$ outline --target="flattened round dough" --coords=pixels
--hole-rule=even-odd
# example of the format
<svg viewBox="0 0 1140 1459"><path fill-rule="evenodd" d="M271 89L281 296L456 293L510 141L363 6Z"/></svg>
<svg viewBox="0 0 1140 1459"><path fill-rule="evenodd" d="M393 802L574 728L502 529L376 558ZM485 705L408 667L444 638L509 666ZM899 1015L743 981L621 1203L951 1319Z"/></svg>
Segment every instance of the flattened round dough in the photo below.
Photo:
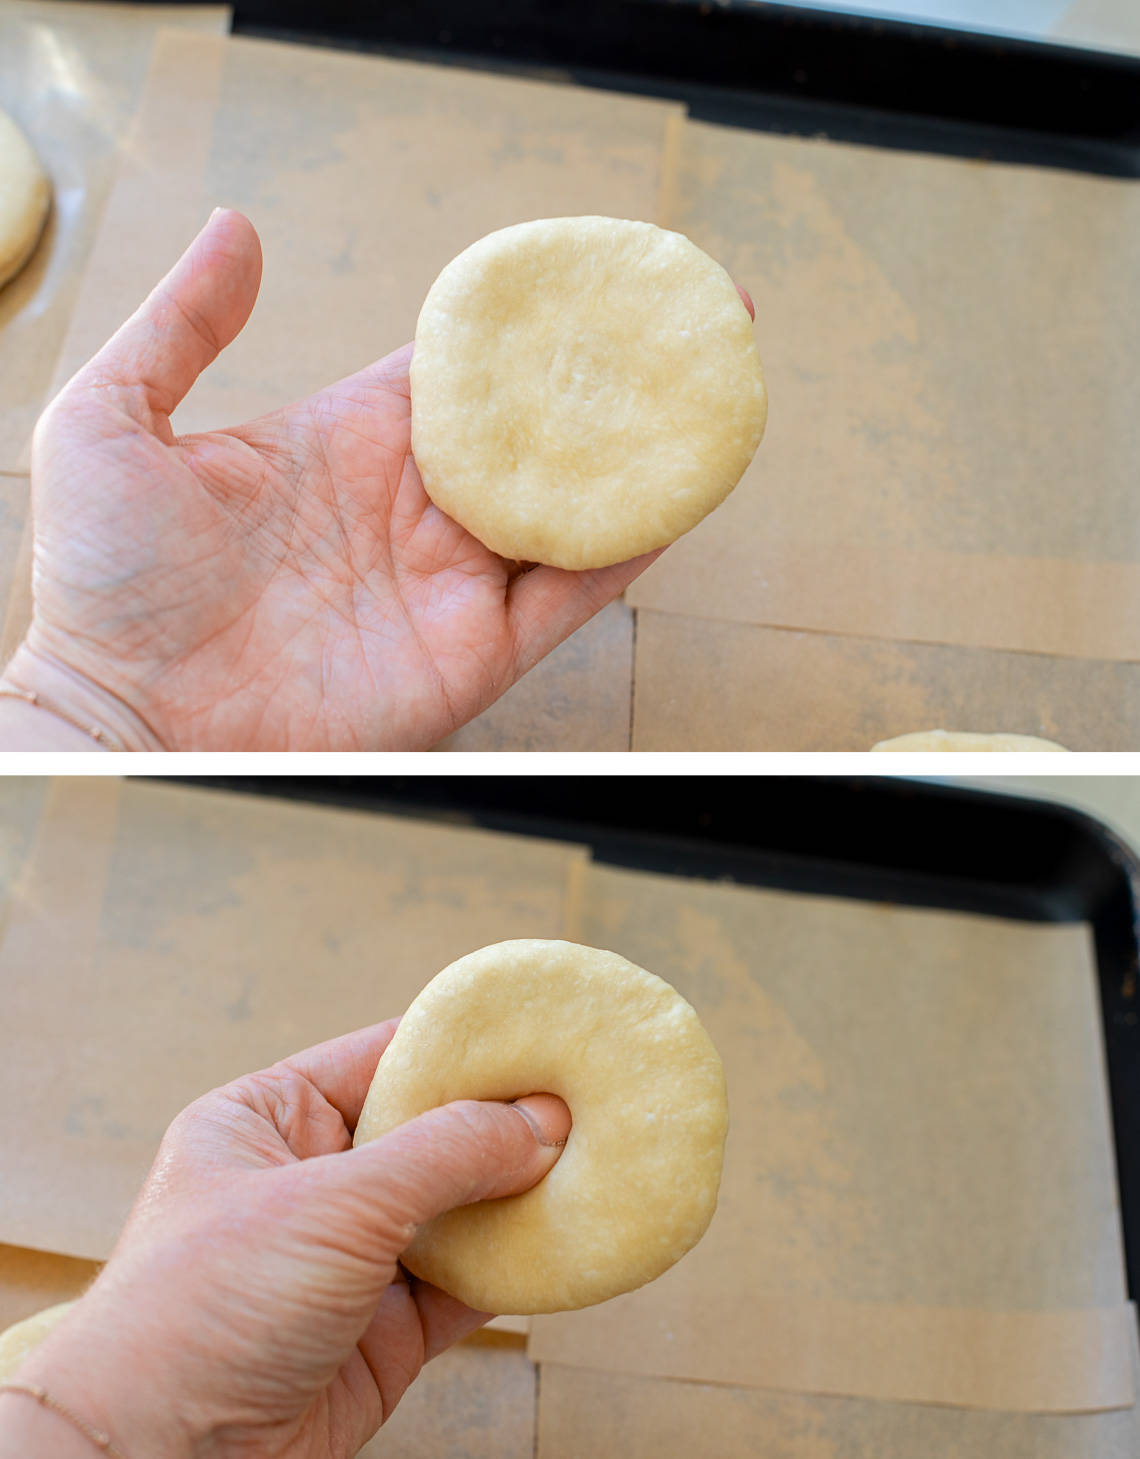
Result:
<svg viewBox="0 0 1140 1459"><path fill-rule="evenodd" d="M517 940L484 947L444 969L414 1000L380 1062L356 1130L355 1143L375 1138L421 1113L457 1099L509 1100L546 1091L564 1098L573 1116L573 1130L558 1162L539 1184L523 1195L461 1207L420 1228L402 1260L411 1271L483 1311L520 1314L580 1308L633 1289L660 1275L700 1239L715 1210L727 1125L727 1101L721 1060L693 1009L670 985L614 953L563 941Z"/></svg>
<svg viewBox="0 0 1140 1459"><path fill-rule="evenodd" d="M68 1301L42 1310L17 1323L0 1333L0 1382L11 1379L27 1357L49 1334L74 1305L75 1301Z"/></svg>
<svg viewBox="0 0 1140 1459"><path fill-rule="evenodd" d="M985 734L962 732L950 732L940 729L911 733L877 743L872 748L872 752L1067 752L1066 747L1044 739L1007 733Z"/></svg>
<svg viewBox="0 0 1140 1459"><path fill-rule="evenodd" d="M413 452L427 491L436 505L504 557L574 569L600 568L668 544L694 526L729 494L748 465L763 435L768 403L749 316L726 270L682 235L645 223L601 217L570 217L528 222L487 235L453 260L432 285L418 319L411 371Z"/></svg>
<svg viewBox="0 0 1140 1459"><path fill-rule="evenodd" d="M20 271L33 252L48 214L51 192L49 181L31 145L13 119L0 109L0 288Z"/></svg>

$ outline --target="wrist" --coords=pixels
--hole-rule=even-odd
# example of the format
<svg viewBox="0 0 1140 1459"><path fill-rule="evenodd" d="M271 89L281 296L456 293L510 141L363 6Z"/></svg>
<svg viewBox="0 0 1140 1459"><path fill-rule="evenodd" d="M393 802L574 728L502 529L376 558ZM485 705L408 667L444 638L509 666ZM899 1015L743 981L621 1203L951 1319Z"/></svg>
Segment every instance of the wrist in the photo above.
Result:
<svg viewBox="0 0 1140 1459"><path fill-rule="evenodd" d="M123 699L41 647L33 645L30 635L20 646L0 677L0 749L112 750L156 751L166 748L148 724Z"/></svg>
<svg viewBox="0 0 1140 1459"><path fill-rule="evenodd" d="M66 1459L97 1459L100 1451L93 1439L61 1414L42 1404L25 1392L0 1387L0 1459ZM22 1379L11 1381L23 1383Z"/></svg>
<svg viewBox="0 0 1140 1459"><path fill-rule="evenodd" d="M44 1404L26 1392L0 1393L0 1459L73 1459L95 1459L102 1451L92 1432L108 1436L114 1452L126 1459L198 1459L199 1445L181 1416L178 1395L171 1392L154 1353L139 1354L119 1335L129 1330L126 1325L97 1317L86 1322L81 1307L28 1357L11 1381L41 1390L51 1401Z"/></svg>
<svg viewBox="0 0 1140 1459"><path fill-rule="evenodd" d="M6 685L0 677L0 751L52 751L85 753L105 751L110 747L98 741L89 733L76 727L38 702L33 702Z"/></svg>

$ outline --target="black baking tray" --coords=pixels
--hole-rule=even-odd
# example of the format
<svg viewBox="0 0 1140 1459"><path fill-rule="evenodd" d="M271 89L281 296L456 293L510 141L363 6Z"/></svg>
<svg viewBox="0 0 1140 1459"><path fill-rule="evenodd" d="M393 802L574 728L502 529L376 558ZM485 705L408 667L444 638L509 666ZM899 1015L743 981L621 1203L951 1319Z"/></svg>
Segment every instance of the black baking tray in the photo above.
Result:
<svg viewBox="0 0 1140 1459"><path fill-rule="evenodd" d="M1138 889L1140 862L1108 828L1083 812L1022 797L923 782L872 777L826 778L711 776L679 777L331 777L194 778L183 784L474 824L486 829L585 843L596 860L613 865L796 891L964 911L1041 922L1088 922L1093 927L1129 1290L1132 1300L1140 1300L1140 1039Z"/></svg>
<svg viewBox="0 0 1140 1459"><path fill-rule="evenodd" d="M452 0L333 0L234 0L233 29L241 33L374 50L401 56L561 77L583 84L681 99L697 118L802 135L819 134L851 142L1070 168L1121 176L1140 176L1140 58L1026 39L749 0Z"/></svg>

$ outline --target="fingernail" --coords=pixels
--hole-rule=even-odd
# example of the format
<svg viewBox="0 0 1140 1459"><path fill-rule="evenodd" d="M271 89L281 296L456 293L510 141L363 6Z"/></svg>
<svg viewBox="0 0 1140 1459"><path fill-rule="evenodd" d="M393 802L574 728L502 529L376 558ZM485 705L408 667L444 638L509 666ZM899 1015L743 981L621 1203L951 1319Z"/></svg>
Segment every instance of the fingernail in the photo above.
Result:
<svg viewBox="0 0 1140 1459"><path fill-rule="evenodd" d="M569 1107L559 1097L549 1094L533 1094L514 1101L511 1107L518 1111L527 1121L539 1143L546 1147L560 1147L566 1144L572 1125L572 1119Z"/></svg>
<svg viewBox="0 0 1140 1459"><path fill-rule="evenodd" d="M208 222L212 222L215 217L225 210L220 206L215 206L209 216Z"/></svg>
<svg viewBox="0 0 1140 1459"><path fill-rule="evenodd" d="M755 308L754 303L748 291L741 285L737 283L736 288L753 322L755 321Z"/></svg>

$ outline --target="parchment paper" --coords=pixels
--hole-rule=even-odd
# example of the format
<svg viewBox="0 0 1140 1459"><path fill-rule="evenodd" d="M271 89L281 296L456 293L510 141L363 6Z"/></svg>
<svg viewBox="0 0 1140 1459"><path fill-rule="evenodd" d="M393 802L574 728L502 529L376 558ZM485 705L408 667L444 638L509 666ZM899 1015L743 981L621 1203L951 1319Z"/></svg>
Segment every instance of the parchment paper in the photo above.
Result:
<svg viewBox="0 0 1140 1459"><path fill-rule="evenodd" d="M259 39L160 36L134 133L134 148L108 204L56 377L61 382L97 349L172 264L217 203L237 207L249 215L262 237L266 271L251 324L197 385L175 418L176 430L190 431L232 424L286 404L368 364L411 339L423 296L442 267L463 248L494 228L535 217L592 212L652 220L658 211L666 121L681 114L675 104Z"/></svg>
<svg viewBox="0 0 1140 1459"><path fill-rule="evenodd" d="M42 779L18 776L0 777L0 933L6 924L9 908L9 897L23 873L32 848L47 790L47 782Z"/></svg>
<svg viewBox="0 0 1140 1459"><path fill-rule="evenodd" d="M566 872L582 853L556 844L341 810L136 781L55 781L29 870L0 949L6 1015L0 1097L9 1113L0 1134L5 1199L0 1204L0 1241L84 1257L105 1259L169 1119L198 1093L298 1049L400 1012L435 972L465 952L504 938L562 936Z"/></svg>
<svg viewBox="0 0 1140 1459"><path fill-rule="evenodd" d="M152 5L69 3L65 0L2 0L0 7L0 105L14 116L31 140L53 182L53 212L34 257L17 278L0 291L0 473L27 472L27 447L36 417L44 403L96 229L119 162L125 136L136 107L159 27L221 35L229 30L230 8L224 5Z"/></svg>
<svg viewBox="0 0 1140 1459"><path fill-rule="evenodd" d="M0 475L0 601L3 605L3 616L0 622L0 667L7 663L22 640L30 623L32 610L32 564L34 541L30 511L30 476Z"/></svg>
<svg viewBox="0 0 1140 1459"><path fill-rule="evenodd" d="M684 127L673 223L722 261L756 299L758 340L772 392L768 434L752 467L726 504L671 549L630 591L633 605L743 622L1104 658L1140 659L1140 528L1135 501L1140 419L1130 403L1140 332L1140 187L1137 182L780 137L692 122Z"/></svg>
<svg viewBox="0 0 1140 1459"><path fill-rule="evenodd" d="M617 751L630 749L633 665L633 615L623 601L613 602L561 645L481 715L436 746L440 750L483 751Z"/></svg>
<svg viewBox="0 0 1140 1459"><path fill-rule="evenodd" d="M764 1387L1017 1410L1131 1405L1125 1290L1090 938L1084 926L1046 926L733 887L591 866L583 869L575 922L580 940L620 952L672 982L696 1007L726 1063L731 1125L718 1213L702 1243L650 1286L590 1310L532 1320L531 1356L590 1368Z"/></svg>
<svg viewBox="0 0 1140 1459"><path fill-rule="evenodd" d="M535 1449L537 1378L520 1339L495 1334L481 1335L455 1346L428 1364L399 1404L394 1415L375 1438L360 1451L359 1459L533 1459Z"/></svg>
<svg viewBox="0 0 1140 1459"><path fill-rule="evenodd" d="M1140 1425L1137 1408L1087 1415L1008 1414L850 1398L766 1392L758 1389L645 1378L545 1364L540 1368L538 1459L576 1459L593 1453L620 1453L627 1459L689 1459L694 1454L715 1454L721 1459L915 1459L1130 1459L1140 1446ZM1140 1365L1133 1356L1133 1372L1140 1383Z"/></svg>
<svg viewBox="0 0 1140 1459"><path fill-rule="evenodd" d="M1132 751L1140 744L1140 664L1070 658L952 645L909 643L707 620L642 610L636 614L634 750L858 751L896 735L929 728L1029 734L1053 740L1072 750Z"/></svg>
<svg viewBox="0 0 1140 1459"><path fill-rule="evenodd" d="M80 1297L100 1270L99 1263L18 1247L0 1245L0 1331L47 1307Z"/></svg>

